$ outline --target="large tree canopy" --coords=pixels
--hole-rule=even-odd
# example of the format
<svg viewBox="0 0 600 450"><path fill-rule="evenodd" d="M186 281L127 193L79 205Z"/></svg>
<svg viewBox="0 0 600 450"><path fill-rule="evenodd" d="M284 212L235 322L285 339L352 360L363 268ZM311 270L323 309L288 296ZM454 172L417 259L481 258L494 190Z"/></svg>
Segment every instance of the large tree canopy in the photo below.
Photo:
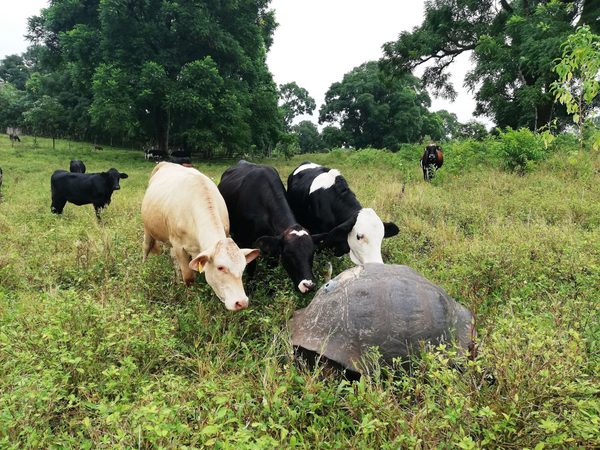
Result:
<svg viewBox="0 0 600 450"><path fill-rule="evenodd" d="M452 64L458 55L471 51L475 66L468 74L465 83L475 93L477 104L475 113L493 118L499 126L526 127L533 129L546 124L555 118L566 119L566 111L555 103L550 87L556 76L552 73L553 61L561 55L560 45L575 28L576 23L588 23L599 29L600 2L589 0L564 1L560 0L431 0L426 2L425 21L411 32L403 32L397 41L385 44L382 65L386 72L396 75L412 70L421 65L426 66L422 79L425 86L433 89L436 95L453 98L456 92L449 80Z"/></svg>
<svg viewBox="0 0 600 450"><path fill-rule="evenodd" d="M418 141L427 134L436 139L442 137L443 129L442 121L429 112L430 98L417 78L409 74L393 79L386 79L380 71L377 62L368 62L354 69L345 75L342 81L332 84L326 94L324 105L320 109L319 123L339 123L345 145L358 148L370 146L376 148L387 148L395 151L401 143Z"/></svg>
<svg viewBox="0 0 600 450"><path fill-rule="evenodd" d="M306 89L298 86L296 82L290 82L279 86L279 95L281 103L280 109L281 109L286 130L290 130L292 122L297 116L304 114L312 114L316 107L316 101L311 97Z"/></svg>
<svg viewBox="0 0 600 450"><path fill-rule="evenodd" d="M54 81L49 93L63 101L71 101L70 107L83 106L88 127L93 127L109 137L125 137L155 144L164 149L176 145L209 152L219 147L229 154L255 149L265 151L273 146L280 133L282 122L277 106L277 91L265 61L275 23L273 13L267 10L269 0L225 0L221 1L189 0L168 1L162 0L54 0L40 15L29 20L29 38L44 49L37 69ZM71 93L70 99L60 98L66 91Z"/></svg>

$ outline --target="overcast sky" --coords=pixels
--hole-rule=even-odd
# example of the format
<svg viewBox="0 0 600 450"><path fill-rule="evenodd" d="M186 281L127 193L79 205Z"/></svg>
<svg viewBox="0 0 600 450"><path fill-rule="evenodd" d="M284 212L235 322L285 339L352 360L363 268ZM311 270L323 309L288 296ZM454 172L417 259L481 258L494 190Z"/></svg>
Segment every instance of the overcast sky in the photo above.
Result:
<svg viewBox="0 0 600 450"><path fill-rule="evenodd" d="M317 112L324 99L325 93L331 84L342 79L344 74L366 61L379 59L382 55L381 46L386 42L395 40L401 31L410 30L421 23L423 18L423 0L404 1L392 0L272 0L271 8L276 10L276 18L279 25L275 32L273 45L267 59L268 64L277 84L294 81L306 89L317 102ZM22 52L28 47L24 37L26 31L26 18L36 14L48 4L48 0L1 0L11 6L4 6L0 15L0 59L7 55ZM432 110L446 109L457 114L460 121L464 122L471 119L475 104L473 98L462 86L464 75L470 64L468 57L463 55L450 67L455 87L459 93L457 100L453 103L433 98Z"/></svg>

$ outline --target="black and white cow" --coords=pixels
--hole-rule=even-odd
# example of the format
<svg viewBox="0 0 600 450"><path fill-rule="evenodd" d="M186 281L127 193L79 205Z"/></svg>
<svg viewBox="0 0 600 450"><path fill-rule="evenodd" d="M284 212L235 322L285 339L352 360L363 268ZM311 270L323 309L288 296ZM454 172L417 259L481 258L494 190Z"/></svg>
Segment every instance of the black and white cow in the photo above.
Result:
<svg viewBox="0 0 600 450"><path fill-rule="evenodd" d="M433 178L435 173L443 164L443 154L442 149L439 145L435 144L430 144L426 146L426 147L420 161L420 165L423 171L424 179L425 181L429 181Z"/></svg>
<svg viewBox="0 0 600 450"><path fill-rule="evenodd" d="M70 172L75 173L85 173L86 171L86 167L82 160L71 160L70 163Z"/></svg>
<svg viewBox="0 0 600 450"><path fill-rule="evenodd" d="M222 176L218 188L226 202L229 214L232 238L241 247L256 246L265 254L281 258L281 262L294 284L304 294L315 286L312 268L315 247L313 238L305 228L298 224L287 201L285 189L277 171L272 167L255 164L242 160L235 165L227 169ZM254 270L254 266L249 266L249 274Z"/></svg>
<svg viewBox="0 0 600 450"><path fill-rule="evenodd" d="M155 162L157 163L168 159L168 154L164 151L157 148L146 148L148 149L144 149L144 157L146 160L150 160Z"/></svg>
<svg viewBox="0 0 600 450"><path fill-rule="evenodd" d="M332 248L336 257L349 253L354 264L382 263L381 244L383 239L398 234L399 228L393 223L383 223L373 209L363 208L339 171L306 161L295 169L288 177L288 198L291 208L299 222L312 233L326 233L319 242L324 247Z"/></svg>
<svg viewBox="0 0 600 450"><path fill-rule="evenodd" d="M110 204L111 198L113 191L120 189L119 181L128 177L127 173L120 173L117 169L111 168L106 172L85 174L83 173L71 173L64 170L58 170L53 173L51 177L51 192L52 198L51 211L57 214L61 214L67 201L77 205L93 204L98 220L100 217L100 212L102 208Z"/></svg>

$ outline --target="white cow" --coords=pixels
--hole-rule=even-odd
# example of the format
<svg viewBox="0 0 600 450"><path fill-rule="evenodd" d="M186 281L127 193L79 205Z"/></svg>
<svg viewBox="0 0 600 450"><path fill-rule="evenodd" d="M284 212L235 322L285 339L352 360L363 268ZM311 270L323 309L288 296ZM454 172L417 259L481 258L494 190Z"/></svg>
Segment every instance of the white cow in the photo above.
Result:
<svg viewBox="0 0 600 450"><path fill-rule="evenodd" d="M230 225L226 205L215 184L207 177L195 169L168 162L161 162L153 170L144 197L141 210L144 227L144 239L143 250L144 260L151 251L155 253L159 252L158 241L171 246L171 256L186 285L194 281L195 277L194 271L204 272L208 283L228 310L236 311L247 307L248 301L242 283L242 275L247 263L255 259L259 253L259 249L240 249L229 236Z"/></svg>

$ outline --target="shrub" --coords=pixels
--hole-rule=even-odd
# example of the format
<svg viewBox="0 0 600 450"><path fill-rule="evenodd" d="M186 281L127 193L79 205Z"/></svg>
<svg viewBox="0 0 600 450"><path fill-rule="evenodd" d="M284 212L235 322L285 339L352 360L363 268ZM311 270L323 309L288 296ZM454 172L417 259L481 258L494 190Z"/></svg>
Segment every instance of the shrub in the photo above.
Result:
<svg viewBox="0 0 600 450"><path fill-rule="evenodd" d="M542 159L545 155L544 143L541 136L524 128L517 130L513 130L507 127L507 131L499 131L500 145L500 152L505 168L512 172L516 172L522 175L532 170L536 162Z"/></svg>

